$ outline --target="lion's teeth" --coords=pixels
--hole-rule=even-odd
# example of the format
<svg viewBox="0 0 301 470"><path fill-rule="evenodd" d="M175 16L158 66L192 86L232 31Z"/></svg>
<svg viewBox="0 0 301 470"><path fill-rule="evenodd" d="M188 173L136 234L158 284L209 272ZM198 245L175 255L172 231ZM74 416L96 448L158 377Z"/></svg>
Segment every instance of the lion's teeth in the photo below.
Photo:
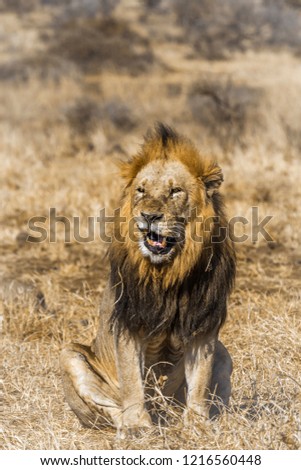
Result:
<svg viewBox="0 0 301 470"><path fill-rule="evenodd" d="M155 241L151 239L148 237L147 236L147 241L149 244L149 245L153 246L157 246L165 248L167 244L166 239L163 239L163 240L159 242L160 241Z"/></svg>

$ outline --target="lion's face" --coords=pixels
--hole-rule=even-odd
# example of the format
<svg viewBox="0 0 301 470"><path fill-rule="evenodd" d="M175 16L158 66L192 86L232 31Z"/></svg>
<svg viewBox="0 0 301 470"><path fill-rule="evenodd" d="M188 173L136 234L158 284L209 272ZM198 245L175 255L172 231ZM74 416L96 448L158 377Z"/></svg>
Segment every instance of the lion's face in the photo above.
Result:
<svg viewBox="0 0 301 470"><path fill-rule="evenodd" d="M121 235L125 242L122 246L118 241L113 243L110 252L113 259L117 260L122 251L127 266L138 272L141 279L145 282L152 278L158 280L163 276L162 281L165 286L170 286L184 277L200 259L203 248L210 244L212 227L215 224L204 225L221 211L221 201L217 192L223 180L221 169L211 157L203 158L191 142L175 133L171 128L160 125L147 136L141 150L129 160L120 164L121 175L125 183L121 203L121 214L125 223L121 223ZM117 217L116 222L116 231L120 230Z"/></svg>
<svg viewBox="0 0 301 470"><path fill-rule="evenodd" d="M169 262L182 251L185 241L185 229L188 222L191 209L196 199L200 202L201 186L180 161L169 161L159 160L147 164L137 175L132 184L131 190L132 210L138 229L138 244L141 254L153 264L160 264Z"/></svg>

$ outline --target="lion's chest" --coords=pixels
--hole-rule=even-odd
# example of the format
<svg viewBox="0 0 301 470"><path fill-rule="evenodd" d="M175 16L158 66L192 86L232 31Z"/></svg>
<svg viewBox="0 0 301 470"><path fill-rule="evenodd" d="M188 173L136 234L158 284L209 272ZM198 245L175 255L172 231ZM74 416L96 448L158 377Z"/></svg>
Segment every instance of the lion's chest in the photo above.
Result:
<svg viewBox="0 0 301 470"><path fill-rule="evenodd" d="M183 344L175 334L162 333L151 340L147 345L145 353L145 376L144 376L146 385L151 386L155 384L161 388L163 395L170 396L175 394L183 382L184 378ZM147 392L151 393L149 388Z"/></svg>
<svg viewBox="0 0 301 470"><path fill-rule="evenodd" d="M164 363L168 363L168 365L176 365L181 359L183 355L183 347L182 343L176 335L165 332L151 339L147 344L145 352L145 365L147 368L151 367L155 364L161 363L161 367Z"/></svg>

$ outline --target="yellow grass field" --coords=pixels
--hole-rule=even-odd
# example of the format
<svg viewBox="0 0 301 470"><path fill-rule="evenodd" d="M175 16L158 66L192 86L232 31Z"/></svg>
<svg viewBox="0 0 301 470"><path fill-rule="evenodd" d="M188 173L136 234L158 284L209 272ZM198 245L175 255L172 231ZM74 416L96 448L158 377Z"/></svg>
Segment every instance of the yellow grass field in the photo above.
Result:
<svg viewBox="0 0 301 470"><path fill-rule="evenodd" d="M301 53L289 44L232 50L219 59L201 55L169 2L120 1L112 10L89 13L68 10L54 2L4 2L0 10L0 176L1 234L0 293L1 346L4 412L1 417L0 449L300 449L301 443ZM269 215L273 217L266 227L273 240L251 240L250 225L237 227L238 233L244 228L249 238L236 245L238 261L236 286L230 298L228 319L220 336L232 355L234 366L230 409L208 425L197 422L190 429L184 428L179 410L165 408L170 422L134 440L118 442L112 429L102 431L84 428L69 408L63 395L58 358L62 346L71 341L89 344L96 334L99 302L108 274L105 243L96 235L94 241L80 243L72 238L65 244L63 222L57 222L57 240L32 243L27 241L28 235L37 236L27 225L31 217L40 216L48 225L50 208L55 208L58 217L80 217L82 237L87 231L87 217L97 216L103 207L109 213L117 206L122 183L118 176L117 161L131 156L138 148L145 133L157 121L165 122L192 139L204 154L214 154L223 170L225 181L222 188L229 217L242 216L250 220L253 207L257 207L260 220ZM301 9L290 5L295 17L301 16Z"/></svg>

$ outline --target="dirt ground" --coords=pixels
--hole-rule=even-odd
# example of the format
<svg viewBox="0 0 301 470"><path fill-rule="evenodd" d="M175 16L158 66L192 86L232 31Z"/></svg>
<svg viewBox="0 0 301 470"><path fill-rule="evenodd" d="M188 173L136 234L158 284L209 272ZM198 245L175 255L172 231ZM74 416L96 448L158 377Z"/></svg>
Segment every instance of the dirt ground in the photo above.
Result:
<svg viewBox="0 0 301 470"><path fill-rule="evenodd" d="M182 26L181 14L167 2L111 1L112 9L88 10L71 9L73 2L19 1L0 4L0 61L1 267L1 347L4 413L1 418L0 449L299 449L301 445L301 222L301 128L301 48L299 43L260 47L245 46L240 50L229 49L220 57L201 54L192 24ZM37 236L29 227L30 218L40 216L48 228L50 208L55 208L57 217L82 218L81 235L86 236L88 216L97 216L103 207L109 212L117 205L122 183L118 176L117 161L131 156L138 148L146 131L157 120L165 122L192 139L204 154L214 154L223 169L225 181L222 188L229 217L242 216L250 220L253 207L257 207L260 220L269 215L273 217L266 227L271 237L267 242L260 234L257 241L251 239L250 225L237 227L246 231L248 238L244 243L237 243L238 269L235 288L229 302L229 316L220 336L234 358L233 392L229 411L208 425L197 423L189 429L184 428L179 410L167 409L170 426L161 426L133 441L116 442L113 429L100 431L84 428L69 408L63 396L58 359L63 344L73 341L89 344L96 334L99 302L108 274L105 243L96 236L93 242L80 243L72 238L65 244L62 220L57 221L57 240L50 242L49 230L45 242L27 242L28 235ZM294 18L301 16L295 3Z"/></svg>

